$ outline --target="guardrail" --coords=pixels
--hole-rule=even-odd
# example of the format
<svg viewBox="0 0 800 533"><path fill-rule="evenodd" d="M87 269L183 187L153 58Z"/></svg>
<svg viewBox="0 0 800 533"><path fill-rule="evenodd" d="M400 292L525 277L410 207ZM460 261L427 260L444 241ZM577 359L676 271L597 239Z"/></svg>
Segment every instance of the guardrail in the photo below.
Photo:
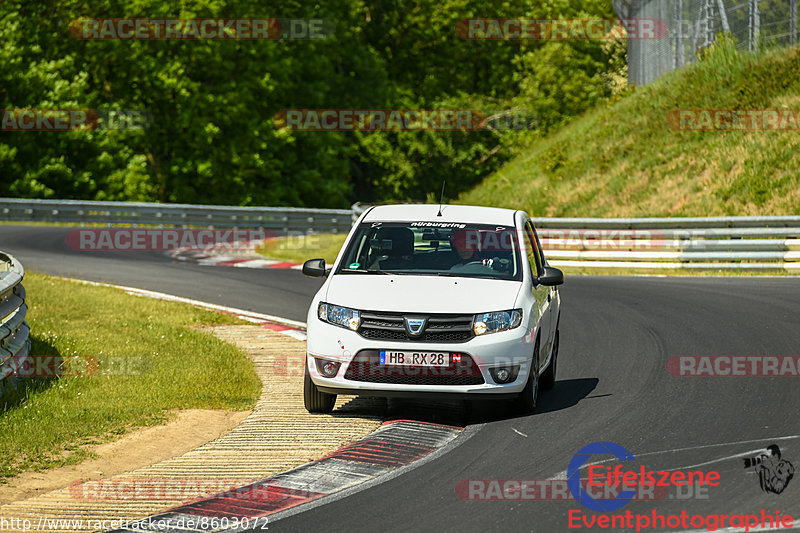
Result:
<svg viewBox="0 0 800 533"><path fill-rule="evenodd" d="M537 218L533 219L542 240L542 247L553 266L590 268L703 269L774 269L800 272L800 216L778 217L729 217L598 219L562 218Z"/></svg>
<svg viewBox="0 0 800 533"><path fill-rule="evenodd" d="M800 216L777 217L611 218L534 218L547 257L554 266L590 268L701 269L781 269L800 272ZM0 220L30 222L62 222L90 224L173 227L248 228L272 230L280 234L347 232L357 217L369 206L356 203L351 210L197 205L63 200L39 200L0 198Z"/></svg>
<svg viewBox="0 0 800 533"><path fill-rule="evenodd" d="M25 320L28 308L25 302L26 293L22 283L24 276L24 267L13 257L0 251L0 397L4 396L7 391L17 386L16 379L9 380L5 379L17 369L21 369L29 355L30 342L29 337L29 327Z"/></svg>
<svg viewBox="0 0 800 533"><path fill-rule="evenodd" d="M351 210L293 208L217 206L207 205L88 201L78 200L45 200L0 198L0 220L24 222L48 222L167 227L250 228L271 230L281 234L303 232L336 233L349 231L353 220Z"/></svg>

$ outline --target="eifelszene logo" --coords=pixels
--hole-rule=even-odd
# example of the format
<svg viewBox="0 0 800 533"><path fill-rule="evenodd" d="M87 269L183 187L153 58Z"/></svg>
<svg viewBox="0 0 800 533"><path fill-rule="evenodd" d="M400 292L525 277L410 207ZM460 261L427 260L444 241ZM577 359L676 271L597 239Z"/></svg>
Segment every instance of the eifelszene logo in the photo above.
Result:
<svg viewBox="0 0 800 533"><path fill-rule="evenodd" d="M606 455L610 454L622 461L634 461L634 457L625 447L612 442L603 441L591 443L579 450L571 460L567 471L568 487L572 495L578 503L592 510L600 512L607 512L616 510L627 504L635 496L635 491L624 491L619 493L616 498L600 499L595 500L581 485L580 475L582 467L596 454Z"/></svg>
<svg viewBox="0 0 800 533"><path fill-rule="evenodd" d="M720 482L720 474L716 471L705 472L698 470L692 471L685 470L651 471L641 464L631 470L623 471L623 464L617 464L613 467L600 464L610 461L608 459L591 463L588 461L595 455L610 455L623 462L635 460L633 454L621 445L606 440L589 444L578 451L572 459L567 470L567 484L573 498L583 506L594 511L604 513L620 509L636 496L638 488L666 488L718 486ZM614 489L610 494L603 492L603 498L595 498L586 490L595 487ZM585 465L588 477L584 488L580 475Z"/></svg>
<svg viewBox="0 0 800 533"><path fill-rule="evenodd" d="M788 461L782 458L780 449L775 443L766 448L766 452L757 456L743 459L745 470L752 467L758 475L760 486L762 491L770 493L779 494L783 492L793 477L794 471L794 466Z"/></svg>

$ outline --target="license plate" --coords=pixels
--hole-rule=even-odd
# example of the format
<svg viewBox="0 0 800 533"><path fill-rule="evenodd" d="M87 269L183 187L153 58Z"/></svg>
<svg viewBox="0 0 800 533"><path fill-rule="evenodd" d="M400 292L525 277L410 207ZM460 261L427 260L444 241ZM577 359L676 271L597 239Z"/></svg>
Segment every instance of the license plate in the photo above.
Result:
<svg viewBox="0 0 800 533"><path fill-rule="evenodd" d="M380 357L379 361L379 365L412 366L444 367L449 366L449 352L422 352L400 351L392 351L386 350L378 352Z"/></svg>

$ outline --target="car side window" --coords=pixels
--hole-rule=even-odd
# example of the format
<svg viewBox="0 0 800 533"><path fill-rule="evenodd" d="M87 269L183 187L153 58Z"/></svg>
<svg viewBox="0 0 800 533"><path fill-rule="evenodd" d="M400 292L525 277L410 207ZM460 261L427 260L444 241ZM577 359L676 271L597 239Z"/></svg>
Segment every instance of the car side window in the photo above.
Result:
<svg viewBox="0 0 800 533"><path fill-rule="evenodd" d="M531 268L531 272L537 277L543 275L543 270L540 253L534 236L531 230L530 224L526 222L525 229L525 238L528 258Z"/></svg>
<svg viewBox="0 0 800 533"><path fill-rule="evenodd" d="M543 268L546 263L544 255L537 232L531 221L528 221L528 225L529 225L532 231L538 251L540 258L540 263Z"/></svg>

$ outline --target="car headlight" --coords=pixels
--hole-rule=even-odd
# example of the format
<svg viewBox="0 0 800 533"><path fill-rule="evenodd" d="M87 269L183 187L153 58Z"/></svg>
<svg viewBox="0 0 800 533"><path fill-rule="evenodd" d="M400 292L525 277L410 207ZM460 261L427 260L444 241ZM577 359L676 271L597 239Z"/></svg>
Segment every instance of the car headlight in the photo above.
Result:
<svg viewBox="0 0 800 533"><path fill-rule="evenodd" d="M318 308L318 318L323 321L328 323L356 331L360 325L360 314L358 310L330 304L324 302L320 302Z"/></svg>
<svg viewBox="0 0 800 533"><path fill-rule="evenodd" d="M486 313L475 315L473 322L473 332L478 336L491 333L508 330L518 327L522 321L522 309L514 309L514 310Z"/></svg>

